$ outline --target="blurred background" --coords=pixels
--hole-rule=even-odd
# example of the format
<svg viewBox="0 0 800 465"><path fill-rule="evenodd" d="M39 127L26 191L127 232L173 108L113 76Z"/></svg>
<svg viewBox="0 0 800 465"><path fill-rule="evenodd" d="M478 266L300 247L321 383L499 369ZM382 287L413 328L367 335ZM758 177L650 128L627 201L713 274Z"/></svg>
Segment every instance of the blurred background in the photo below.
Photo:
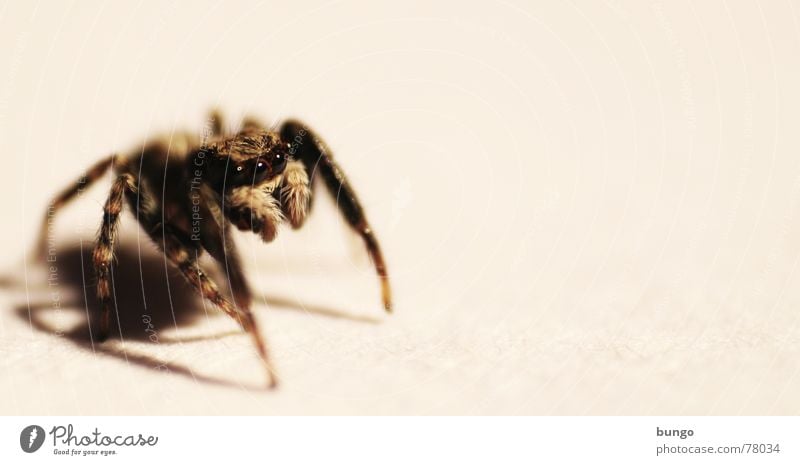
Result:
<svg viewBox="0 0 800 465"><path fill-rule="evenodd" d="M545 2L405 2L396 5L348 0L279 2L8 2L0 6L0 181L4 214L0 327L0 414L800 414L800 275L800 159L796 125L800 119L800 8L792 2L663 1ZM99 346L86 336L86 315L96 310L93 275L87 260L110 183L108 175L62 213L49 231L55 259L46 264L32 249L48 201L96 160L115 151L134 151L148 138L178 130L200 131L212 106L224 111L231 129L247 114L273 124L291 116L303 119L325 138L358 191L387 258L395 293L395 315L382 314L377 280L361 243L342 223L330 198L317 197L312 218L300 232L283 228L274 244L263 245L254 235L237 235L258 300L256 312L284 384L278 392L263 391L263 375L250 342L229 319L203 304L156 252L131 216L122 219L115 283L120 319L115 339Z"/></svg>

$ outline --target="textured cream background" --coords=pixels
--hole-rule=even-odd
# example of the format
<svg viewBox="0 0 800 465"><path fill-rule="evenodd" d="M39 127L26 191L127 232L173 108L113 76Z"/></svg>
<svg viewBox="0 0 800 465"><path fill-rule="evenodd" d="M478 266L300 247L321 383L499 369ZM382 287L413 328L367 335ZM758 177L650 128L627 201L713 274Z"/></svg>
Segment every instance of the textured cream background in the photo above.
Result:
<svg viewBox="0 0 800 465"><path fill-rule="evenodd" d="M800 8L792 2L430 2L212 2L111 4L96 2L7 2L0 6L0 182L4 214L0 321L0 414L800 414L800 275L796 270L800 251ZM262 245L253 235L239 235L259 298L257 312L284 382L277 393L258 389L263 379L248 338L238 333L233 323L200 303L173 270L168 270L129 216L123 219L116 284L125 337L93 348L80 326L87 307L94 308L91 274L82 275L81 247L90 248L109 178L58 217L55 285L49 289L42 267L26 262L47 200L99 156L133 147L151 134L186 128L199 131L210 106L219 106L234 120L249 112L273 121L292 115L306 120L326 138L356 186L385 250L396 293L396 316L381 315L376 279L361 245L340 222L328 200L317 201L312 221L299 233L283 230L274 244ZM156 344L145 330L147 317L154 323Z"/></svg>

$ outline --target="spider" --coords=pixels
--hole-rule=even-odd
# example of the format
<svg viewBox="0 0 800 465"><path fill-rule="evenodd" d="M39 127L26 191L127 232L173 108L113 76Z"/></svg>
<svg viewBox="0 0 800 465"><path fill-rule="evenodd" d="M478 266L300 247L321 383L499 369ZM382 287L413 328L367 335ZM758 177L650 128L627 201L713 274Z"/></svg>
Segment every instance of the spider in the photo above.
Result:
<svg viewBox="0 0 800 465"><path fill-rule="evenodd" d="M148 143L140 150L125 156L112 155L94 164L78 182L62 191L49 205L42 233L57 211L111 168L116 176L103 209L103 216L92 258L97 281L96 293L101 306L96 338L101 341L108 339L112 301L111 289L113 250L120 215L125 200L139 223L167 259L203 297L232 318L252 337L259 356L267 372L269 387L277 386L277 378L251 309L252 294L230 233L230 225L257 234L266 243L275 239L278 225L286 219L295 230L302 226L310 209L317 176L322 179L347 223L362 237L380 280L383 304L387 312L392 311L391 294L387 271L379 244L354 191L325 143L300 121L286 121L276 133L253 118L245 118L238 132L224 133L222 118L218 112L211 112L209 128L202 136L190 133L176 133ZM204 250L208 252L226 276L231 290L229 300L221 293L218 286L197 263Z"/></svg>

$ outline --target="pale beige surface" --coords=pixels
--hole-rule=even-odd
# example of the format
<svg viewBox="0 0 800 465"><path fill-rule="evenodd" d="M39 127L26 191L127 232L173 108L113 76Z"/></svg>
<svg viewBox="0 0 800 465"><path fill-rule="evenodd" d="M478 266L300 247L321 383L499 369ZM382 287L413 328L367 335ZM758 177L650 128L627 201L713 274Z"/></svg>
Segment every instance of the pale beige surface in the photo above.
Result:
<svg viewBox="0 0 800 465"><path fill-rule="evenodd" d="M2 231L4 283L0 303L0 414L387 414L796 414L800 412L800 276L795 268L800 254L800 25L800 7L790 2L534 2L383 6L344 0L340 2L195 3L168 7L154 1L122 8L84 2L71 5L8 3L0 7L0 179L5 225ZM80 243L90 248L108 178L59 217L55 287L50 295L43 269L23 265L47 199L101 155L136 145L148 134L185 128L200 130L206 109L214 104L236 119L249 112L273 121L288 116L304 117L328 140L361 195L387 255L395 289L397 314L387 318L380 311L377 283L360 243L341 225L328 200L318 201L311 222L299 233L283 230L274 244L261 245L254 236L239 236L259 298L257 311L284 382L275 394L257 389L263 379L249 341L229 320L203 308L172 269L168 272L129 216L123 221L117 294L126 317L125 338L93 349L79 330L58 336L41 330L77 325L85 311ZM158 343L149 342L143 315L152 317Z"/></svg>

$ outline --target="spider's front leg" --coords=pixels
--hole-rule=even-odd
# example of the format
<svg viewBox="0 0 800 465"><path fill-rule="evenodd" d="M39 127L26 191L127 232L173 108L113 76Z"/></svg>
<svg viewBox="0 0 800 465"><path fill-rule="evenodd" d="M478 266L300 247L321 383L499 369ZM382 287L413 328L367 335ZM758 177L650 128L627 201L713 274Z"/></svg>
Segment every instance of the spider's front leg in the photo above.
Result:
<svg viewBox="0 0 800 465"><path fill-rule="evenodd" d="M306 126L298 121L289 120L280 129L281 138L291 144L291 153L303 164L308 177L308 182L304 184L314 189L314 179L318 173L326 185L329 192L334 198L341 213L348 223L362 238L371 257L381 281L383 303L386 310L391 311L392 306L391 291L387 270L378 241L366 218L362 207L352 187L349 183L343 171L334 160L331 152L325 143ZM304 193L296 198L305 198L306 208L310 208L310 191L307 198ZM286 173L286 182L291 178Z"/></svg>
<svg viewBox="0 0 800 465"><path fill-rule="evenodd" d="M281 208L284 214L294 229L301 227L305 220L309 209L311 197L311 192L309 176L305 167L301 161L294 160L290 160L284 169L282 181L279 193L278 193L281 200Z"/></svg>
<svg viewBox="0 0 800 465"><path fill-rule="evenodd" d="M222 221L217 223L207 223L200 233L201 246L212 256L225 275L236 306L250 312L252 301L252 293L244 272L239 254L232 236L231 229L228 222ZM209 218L213 215L211 211L201 205L202 214ZM223 224L223 228L217 227L219 223Z"/></svg>
<svg viewBox="0 0 800 465"><path fill-rule="evenodd" d="M217 286L213 281L199 266L197 262L198 249L192 246L189 238L168 225L162 228L155 229L151 234L155 242L160 244L163 236L163 251L172 264L178 268L187 280L191 284L209 301L239 323L242 328L252 336L259 355L267 371L269 387L273 388L277 386L277 379L271 362L268 356L267 346L258 329L254 316L249 308L249 303L245 306L239 305L238 307L227 300L220 292ZM234 265L238 276L243 277L237 261ZM249 289L246 293L249 297Z"/></svg>

